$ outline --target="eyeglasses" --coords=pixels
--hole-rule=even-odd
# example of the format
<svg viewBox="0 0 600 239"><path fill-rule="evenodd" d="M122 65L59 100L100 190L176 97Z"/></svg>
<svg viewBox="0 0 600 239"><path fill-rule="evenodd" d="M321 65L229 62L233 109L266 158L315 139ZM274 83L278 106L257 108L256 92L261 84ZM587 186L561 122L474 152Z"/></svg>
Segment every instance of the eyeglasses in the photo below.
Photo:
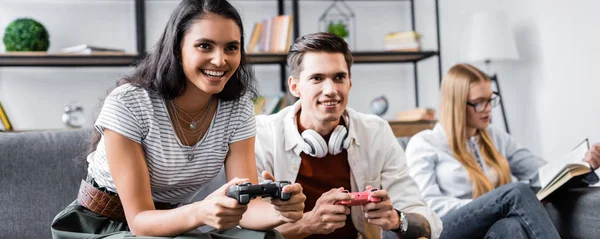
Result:
<svg viewBox="0 0 600 239"><path fill-rule="evenodd" d="M500 101L500 96L497 92L493 92L493 94L491 98L486 100L482 102L475 103L467 101L467 105L474 107L475 112L482 112L487 108L488 104L491 104L492 108L496 107Z"/></svg>

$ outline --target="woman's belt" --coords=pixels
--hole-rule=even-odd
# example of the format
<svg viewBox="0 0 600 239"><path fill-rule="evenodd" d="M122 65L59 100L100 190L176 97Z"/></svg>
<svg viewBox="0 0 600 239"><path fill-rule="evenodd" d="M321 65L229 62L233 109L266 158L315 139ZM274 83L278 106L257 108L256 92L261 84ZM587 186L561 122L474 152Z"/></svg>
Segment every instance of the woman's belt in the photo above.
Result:
<svg viewBox="0 0 600 239"><path fill-rule="evenodd" d="M125 216L122 204L118 195L106 192L96 187L94 187L93 182L87 182L86 180L82 180L79 190L77 199L80 204L91 211L106 217L112 220L123 221L125 220ZM172 209L178 206L173 204L158 202L154 202L156 209L161 210Z"/></svg>

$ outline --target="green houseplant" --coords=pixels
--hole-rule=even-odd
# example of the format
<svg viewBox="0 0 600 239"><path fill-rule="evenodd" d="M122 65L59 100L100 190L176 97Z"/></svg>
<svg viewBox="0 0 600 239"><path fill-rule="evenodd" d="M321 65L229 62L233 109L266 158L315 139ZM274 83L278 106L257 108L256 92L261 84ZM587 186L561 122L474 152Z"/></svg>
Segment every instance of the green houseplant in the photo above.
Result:
<svg viewBox="0 0 600 239"><path fill-rule="evenodd" d="M349 36L349 32L345 24L341 22L338 23L330 22L327 28L327 30L328 32L336 35L342 38L345 38Z"/></svg>
<svg viewBox="0 0 600 239"><path fill-rule="evenodd" d="M19 18L10 23L6 28L3 38L3 42L7 51L47 51L50 45L48 32L42 24L30 18Z"/></svg>

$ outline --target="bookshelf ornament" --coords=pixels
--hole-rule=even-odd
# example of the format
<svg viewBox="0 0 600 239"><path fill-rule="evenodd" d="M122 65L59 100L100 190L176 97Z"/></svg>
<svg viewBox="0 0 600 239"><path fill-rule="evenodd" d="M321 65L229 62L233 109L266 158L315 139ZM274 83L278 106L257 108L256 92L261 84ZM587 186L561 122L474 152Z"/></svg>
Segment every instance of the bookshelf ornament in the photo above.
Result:
<svg viewBox="0 0 600 239"><path fill-rule="evenodd" d="M19 18L12 22L6 27L4 36L3 37L3 42L7 51L47 51L50 45L49 38L49 34L46 28L39 22L30 18Z"/></svg>
<svg viewBox="0 0 600 239"><path fill-rule="evenodd" d="M379 116L380 116L384 115L387 111L389 107L389 104L387 98L383 95L382 95L375 98L371 101L371 111L375 114Z"/></svg>
<svg viewBox="0 0 600 239"><path fill-rule="evenodd" d="M319 31L324 32L328 32L336 35L340 37L345 39L348 44L350 49L355 50L356 46L356 30L355 15L351 8L347 4L344 0L334 0L329 7L327 7L323 14L319 18Z"/></svg>
<svg viewBox="0 0 600 239"><path fill-rule="evenodd" d="M83 107L80 105L76 103L73 103L69 104L64 107L64 111L62 117L62 122L67 126L71 128L78 128L82 127L85 121L84 113L83 111Z"/></svg>

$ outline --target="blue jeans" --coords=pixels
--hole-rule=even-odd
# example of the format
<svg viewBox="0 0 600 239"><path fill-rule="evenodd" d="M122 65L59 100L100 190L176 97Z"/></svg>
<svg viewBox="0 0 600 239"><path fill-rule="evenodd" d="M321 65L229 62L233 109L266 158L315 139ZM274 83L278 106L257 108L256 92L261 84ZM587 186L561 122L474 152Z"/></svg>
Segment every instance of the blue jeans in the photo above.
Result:
<svg viewBox="0 0 600 239"><path fill-rule="evenodd" d="M538 200L534 192L528 185L521 183L512 183L497 188L479 197L468 204L446 215L441 218L443 223L444 228L442 232L441 238L534 238L546 239L561 238L543 206Z"/></svg>

